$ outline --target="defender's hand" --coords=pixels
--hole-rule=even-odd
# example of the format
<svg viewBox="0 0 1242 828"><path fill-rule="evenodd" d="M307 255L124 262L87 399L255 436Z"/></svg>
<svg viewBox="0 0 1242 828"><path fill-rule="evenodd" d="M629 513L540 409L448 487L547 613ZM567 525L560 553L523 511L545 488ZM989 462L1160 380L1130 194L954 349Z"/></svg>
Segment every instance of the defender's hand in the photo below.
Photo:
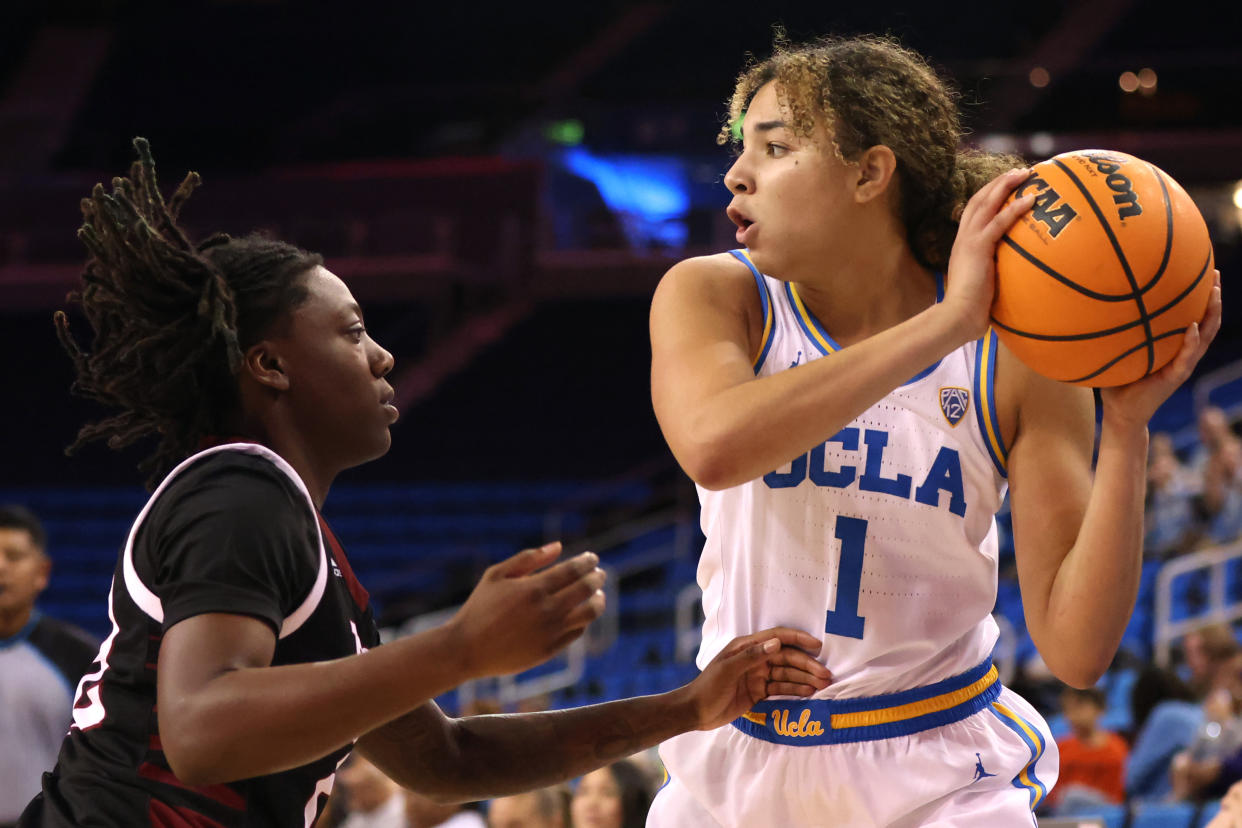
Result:
<svg viewBox="0 0 1242 828"><path fill-rule="evenodd" d="M447 625L457 638L469 675L477 677L517 673L543 662L580 636L588 625L603 612L605 572L597 567L598 556L588 551L553 566L549 566L561 553L561 542L553 542L537 549L528 549L488 568L473 592Z"/></svg>
<svg viewBox="0 0 1242 828"><path fill-rule="evenodd" d="M735 638L716 656L702 673L682 689L687 695L696 729L709 730L724 725L746 712L757 702L772 695L809 696L830 685L832 677L830 671L811 656L821 650L821 640L803 631L778 626L758 633Z"/></svg>

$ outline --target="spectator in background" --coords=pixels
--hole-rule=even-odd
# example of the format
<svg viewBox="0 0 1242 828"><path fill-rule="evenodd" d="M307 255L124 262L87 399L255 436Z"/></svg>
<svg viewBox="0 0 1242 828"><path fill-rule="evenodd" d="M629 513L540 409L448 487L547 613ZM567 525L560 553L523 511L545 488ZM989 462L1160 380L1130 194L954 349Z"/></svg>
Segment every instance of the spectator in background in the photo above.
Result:
<svg viewBox="0 0 1242 828"><path fill-rule="evenodd" d="M405 804L398 785L360 754L354 754L348 762L337 774L337 779L347 797L346 810L347 815L341 824L341 828L406 828Z"/></svg>
<svg viewBox="0 0 1242 828"><path fill-rule="evenodd" d="M1072 735L1057 741L1061 760L1060 778L1049 796L1054 813L1076 813L1080 807L1102 804L1121 804L1124 799L1124 772L1128 749L1123 739L1115 733L1100 728L1099 721L1107 706L1105 694L1097 688L1077 689L1066 686L1061 695L1062 710L1072 730Z"/></svg>
<svg viewBox="0 0 1242 828"><path fill-rule="evenodd" d="M1128 734L1128 740L1132 745L1142 730L1155 708L1164 702L1173 701L1181 702L1191 709L1197 709L1196 696L1189 686L1175 671L1161 667L1154 663L1146 662L1139 669L1138 674L1131 689L1129 702L1132 731Z"/></svg>
<svg viewBox="0 0 1242 828"><path fill-rule="evenodd" d="M570 828L569 808L570 792L565 785L555 785L520 794L494 799L489 803L487 823L490 828Z"/></svg>
<svg viewBox="0 0 1242 828"><path fill-rule="evenodd" d="M1126 791L1133 800L1161 800L1170 796L1172 789L1171 767L1175 756L1192 744L1204 722L1204 702L1216 691L1227 688L1229 681L1229 665L1242 651L1230 627L1225 624L1212 624L1188 633L1183 640L1186 682L1190 690L1189 700L1179 691L1176 676L1168 675L1165 681L1171 692L1168 698L1155 704L1138 729L1126 769Z"/></svg>
<svg viewBox="0 0 1242 828"><path fill-rule="evenodd" d="M34 605L40 593L47 587L51 569L45 530L33 512L18 506L0 506L0 825L14 824L24 807L40 789L42 772L53 769L61 741L70 724L74 688L98 652L98 641L76 627L42 614Z"/></svg>
<svg viewBox="0 0 1242 828"><path fill-rule="evenodd" d="M1172 798L1186 800L1221 797L1230 785L1242 779L1242 673L1242 652L1238 652L1221 672L1220 678L1203 703L1203 717L1194 742L1174 757L1171 767Z"/></svg>
<svg viewBox="0 0 1242 828"><path fill-rule="evenodd" d="M1242 439L1233 430L1228 418L1222 409L1208 406L1199 415L1198 423L1201 443L1192 462L1192 470L1197 474L1201 487L1198 504L1208 540L1213 543L1227 543L1237 538L1242 532Z"/></svg>
<svg viewBox="0 0 1242 828"><path fill-rule="evenodd" d="M1207 406L1200 411L1197 420L1197 428L1199 436L1199 445L1195 448L1190 461L1190 471L1196 475L1202 475L1213 454L1235 455L1242 451L1242 438L1233 430L1228 415L1218 406Z"/></svg>
<svg viewBox="0 0 1242 828"><path fill-rule="evenodd" d="M573 828L644 828L653 795L651 781L641 765L631 760L621 760L582 776L575 790L571 804L571 817Z"/></svg>
<svg viewBox="0 0 1242 828"><path fill-rule="evenodd" d="M1165 433L1156 433L1151 436L1149 453L1145 517L1144 558L1162 560L1188 551L1198 538L1194 501L1199 488L1190 472L1178 458L1169 435Z"/></svg>
<svg viewBox="0 0 1242 828"><path fill-rule="evenodd" d="M443 803L406 789L405 800L406 828L488 828L485 820L471 805L452 803Z"/></svg>
<svg viewBox="0 0 1242 828"><path fill-rule="evenodd" d="M1204 700L1212 690L1225 686L1229 678L1227 673L1231 662L1242 649L1231 626L1226 623L1218 622L1204 625L1186 634L1182 641L1183 660L1186 680L1197 699Z"/></svg>

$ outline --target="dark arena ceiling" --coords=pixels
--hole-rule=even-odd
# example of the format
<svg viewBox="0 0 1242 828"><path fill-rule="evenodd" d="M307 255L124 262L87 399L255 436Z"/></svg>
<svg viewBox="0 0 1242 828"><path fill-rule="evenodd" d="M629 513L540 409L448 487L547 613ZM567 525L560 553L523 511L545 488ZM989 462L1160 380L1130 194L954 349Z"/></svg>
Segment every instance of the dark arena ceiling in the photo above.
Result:
<svg viewBox="0 0 1242 828"><path fill-rule="evenodd" d="M365 3L228 0L151 3L8 0L0 40L0 86L57 111L62 124L51 146L35 128L40 112L23 120L10 110L0 133L6 171L112 169L128 161L127 135L146 133L168 164L241 169L335 160L491 153L530 122L552 118L578 118L590 146L637 152L710 152L724 101L748 54L768 54L777 23L796 41L822 34L891 33L928 56L959 84L973 137L1016 136L1018 148L1036 158L1025 139L1044 134L1034 148L1060 150L1093 138L1161 155L1178 146L1186 157L1173 174L1192 181L1242 176L1242 7L1235 3L1116 0L1007 2L729 3ZM1155 82L1128 93L1118 84L1123 72L1153 71Z"/></svg>

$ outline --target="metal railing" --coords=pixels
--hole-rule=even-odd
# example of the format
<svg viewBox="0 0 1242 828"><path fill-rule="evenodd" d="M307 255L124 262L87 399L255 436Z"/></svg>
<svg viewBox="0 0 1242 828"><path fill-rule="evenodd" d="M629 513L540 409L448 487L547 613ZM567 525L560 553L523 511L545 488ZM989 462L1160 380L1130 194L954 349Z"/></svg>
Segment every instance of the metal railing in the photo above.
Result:
<svg viewBox="0 0 1242 828"><path fill-rule="evenodd" d="M556 658L564 660L564 666L559 670L530 677L514 676L486 677L464 683L457 688L457 702L459 710L467 710L479 697L494 698L503 706L513 705L523 700L576 684L583 676L590 635L597 625L592 625L588 633L571 644ZM401 624L381 631L382 640L387 642L440 627L452 618L461 606L453 606L412 617ZM610 596L610 604L615 603L615 596Z"/></svg>
<svg viewBox="0 0 1242 828"><path fill-rule="evenodd" d="M1170 664L1172 642L1207 623L1220 622L1229 623L1242 617L1242 600L1230 599L1227 593L1226 570L1229 563L1242 557L1242 540L1192 553L1173 559L1161 567L1156 579L1153 641L1156 663L1164 668ZM1191 617L1173 620L1173 582L1180 576L1197 571L1207 571L1209 575L1208 596L1202 611Z"/></svg>
<svg viewBox="0 0 1242 828"><path fill-rule="evenodd" d="M1225 401L1211 399L1216 392L1242 382L1242 358L1217 368L1196 379L1191 388L1191 408L1188 421L1170 434L1175 449L1179 452L1188 452L1199 443L1197 418L1208 405L1220 405L1232 423L1242 417L1242 403L1229 404Z"/></svg>
<svg viewBox="0 0 1242 828"><path fill-rule="evenodd" d="M601 566L609 574L605 586L606 608L602 617L589 627L587 632L552 661L563 661L564 666L554 671L539 674L481 678L457 687L457 706L463 710L480 698L494 699L505 707L578 684L584 675L587 654L605 652L615 643L619 632L619 603L618 581L630 574L664 564L689 553L693 524L687 525L683 513L674 507L644 515L593 537L572 543L574 549L589 549L601 554ZM389 641L435 628L447 622L461 607L454 606L412 617L399 625L382 631L383 641ZM671 525L675 530L673 541L650 549L637 556L632 556L619 566L607 563L607 552Z"/></svg>
<svg viewBox="0 0 1242 828"><path fill-rule="evenodd" d="M1206 373L1194 383L1192 390L1194 409L1196 414L1201 411L1211 403L1211 397L1212 393L1222 388L1242 380L1242 360L1237 360Z"/></svg>

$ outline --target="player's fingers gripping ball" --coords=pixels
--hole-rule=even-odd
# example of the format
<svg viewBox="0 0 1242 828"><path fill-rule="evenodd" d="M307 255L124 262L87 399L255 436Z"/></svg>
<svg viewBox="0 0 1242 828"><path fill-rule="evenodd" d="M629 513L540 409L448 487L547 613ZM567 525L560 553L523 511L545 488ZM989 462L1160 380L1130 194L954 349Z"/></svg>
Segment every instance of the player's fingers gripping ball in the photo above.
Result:
<svg viewBox="0 0 1242 828"><path fill-rule="evenodd" d="M1061 154L1034 166L1030 178L1017 187L1010 199L1036 194L1035 205L1014 224L997 248L997 286L992 312L993 325L1008 348L1032 369L1055 380L1102 388L1133 382L1161 368L1178 353L1187 327L1203 318L1213 285L1213 253L1206 225L1191 198L1173 179L1152 164L1123 153L1101 150L1083 150Z"/></svg>

